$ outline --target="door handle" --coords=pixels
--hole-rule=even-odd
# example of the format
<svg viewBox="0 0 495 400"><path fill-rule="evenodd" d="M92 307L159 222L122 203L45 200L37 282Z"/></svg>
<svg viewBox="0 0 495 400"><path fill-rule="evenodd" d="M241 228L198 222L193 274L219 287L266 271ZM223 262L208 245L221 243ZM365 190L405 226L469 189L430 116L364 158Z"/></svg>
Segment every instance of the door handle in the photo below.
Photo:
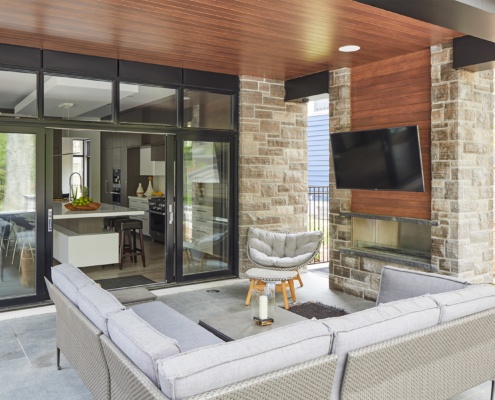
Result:
<svg viewBox="0 0 495 400"><path fill-rule="evenodd" d="M105 193L109 193L108 188L108 180L105 180Z"/></svg>
<svg viewBox="0 0 495 400"><path fill-rule="evenodd" d="M53 209L49 208L51 209L48 209L48 232L52 232L53 230Z"/></svg>
<svg viewBox="0 0 495 400"><path fill-rule="evenodd" d="M168 205L169 213L169 219L168 221L169 225L172 225L174 220L173 205L171 204Z"/></svg>

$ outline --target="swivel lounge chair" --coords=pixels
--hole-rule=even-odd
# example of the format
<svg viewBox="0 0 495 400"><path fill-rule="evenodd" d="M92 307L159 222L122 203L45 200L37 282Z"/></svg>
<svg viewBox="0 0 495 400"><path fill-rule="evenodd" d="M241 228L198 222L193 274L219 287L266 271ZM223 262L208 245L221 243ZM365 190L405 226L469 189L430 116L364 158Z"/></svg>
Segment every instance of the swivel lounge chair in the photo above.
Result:
<svg viewBox="0 0 495 400"><path fill-rule="evenodd" d="M247 251L249 260L255 264L258 268L279 271L296 271L297 273L293 279L297 279L301 287L303 286L302 280L299 273L299 270L313 260L319 250L324 234L320 231L291 233L285 232L272 232L253 227L250 227L248 232Z"/></svg>

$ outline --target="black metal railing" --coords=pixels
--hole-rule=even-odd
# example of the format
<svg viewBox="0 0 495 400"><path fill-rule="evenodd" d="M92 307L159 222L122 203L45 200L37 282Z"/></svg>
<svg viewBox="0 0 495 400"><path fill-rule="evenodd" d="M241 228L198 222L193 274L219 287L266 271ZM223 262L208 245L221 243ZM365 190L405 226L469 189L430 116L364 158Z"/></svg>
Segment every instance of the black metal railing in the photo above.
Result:
<svg viewBox="0 0 495 400"><path fill-rule="evenodd" d="M329 186L308 186L308 230L310 231L319 230L323 232L324 236L322 245L320 249L320 253L316 256L312 263L312 264L329 262L330 258L330 232L329 215L330 199Z"/></svg>

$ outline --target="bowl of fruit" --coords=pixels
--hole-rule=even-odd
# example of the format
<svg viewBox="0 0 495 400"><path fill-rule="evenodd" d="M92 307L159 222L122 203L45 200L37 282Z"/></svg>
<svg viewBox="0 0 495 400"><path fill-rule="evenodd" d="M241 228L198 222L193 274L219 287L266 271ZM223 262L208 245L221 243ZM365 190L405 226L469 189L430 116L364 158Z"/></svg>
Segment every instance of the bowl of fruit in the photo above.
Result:
<svg viewBox="0 0 495 400"><path fill-rule="evenodd" d="M91 211L99 209L101 204L93 201L93 198L88 197L88 189L85 187L83 187L82 196L74 200L70 203L64 205L68 210L73 211Z"/></svg>

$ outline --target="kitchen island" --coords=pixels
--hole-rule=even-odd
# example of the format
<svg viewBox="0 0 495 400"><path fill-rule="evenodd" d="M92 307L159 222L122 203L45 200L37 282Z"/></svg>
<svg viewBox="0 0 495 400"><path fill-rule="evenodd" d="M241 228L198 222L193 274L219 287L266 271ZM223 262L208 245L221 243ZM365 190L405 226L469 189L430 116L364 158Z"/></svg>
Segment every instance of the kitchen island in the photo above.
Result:
<svg viewBox="0 0 495 400"><path fill-rule="evenodd" d="M104 218L109 218L144 215L144 211L106 204L101 204L100 209L88 211L70 211L65 208L63 203L53 202L53 218L54 222L53 235L53 258L62 263L69 263L77 267L112 264L119 262L119 234L104 228Z"/></svg>

